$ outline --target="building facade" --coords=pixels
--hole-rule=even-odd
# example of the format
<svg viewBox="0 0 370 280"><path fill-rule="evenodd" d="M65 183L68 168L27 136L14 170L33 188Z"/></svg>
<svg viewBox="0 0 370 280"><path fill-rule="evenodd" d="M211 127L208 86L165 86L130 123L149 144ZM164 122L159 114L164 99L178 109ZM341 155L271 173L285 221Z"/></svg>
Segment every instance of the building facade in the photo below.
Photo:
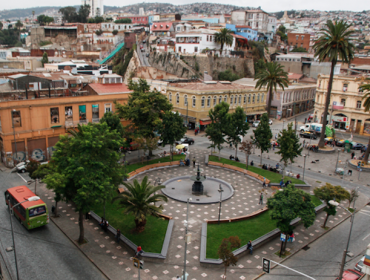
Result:
<svg viewBox="0 0 370 280"><path fill-rule="evenodd" d="M370 135L370 113L364 111L362 96L365 94L359 90L359 87L364 84L368 83L365 76L357 76L335 75L334 77L329 108L329 112L326 119L328 123L332 124L335 129L340 129L365 135ZM317 85L316 101L314 113L314 117L319 121L322 122L327 90L329 81L329 75L319 75Z"/></svg>
<svg viewBox="0 0 370 280"><path fill-rule="evenodd" d="M259 32L263 33L267 33L268 31L269 18L269 14L259 9L255 10L240 10L232 11L231 18L232 24L239 25L246 25Z"/></svg>
<svg viewBox="0 0 370 280"><path fill-rule="evenodd" d="M307 33L297 33L291 32L287 34L288 38L288 43L290 47L290 49L298 48L302 48L308 51L310 46L310 37L311 35Z"/></svg>
<svg viewBox="0 0 370 280"><path fill-rule="evenodd" d="M252 29L250 26L240 25L230 24L226 24L226 28L232 31L236 34L242 36L247 39L250 40L257 41L258 39L258 33L257 31Z"/></svg>
<svg viewBox="0 0 370 280"><path fill-rule="evenodd" d="M91 17L102 16L104 13L104 7L103 0L82 0L81 3L81 5L89 5L90 7L90 12L89 17Z"/></svg>

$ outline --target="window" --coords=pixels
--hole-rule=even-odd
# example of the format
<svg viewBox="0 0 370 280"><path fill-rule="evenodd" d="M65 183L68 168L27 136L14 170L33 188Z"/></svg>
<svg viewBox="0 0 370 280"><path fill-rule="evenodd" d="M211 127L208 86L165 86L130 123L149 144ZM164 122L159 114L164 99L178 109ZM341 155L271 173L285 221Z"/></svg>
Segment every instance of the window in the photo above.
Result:
<svg viewBox="0 0 370 280"><path fill-rule="evenodd" d="M176 104L179 104L179 93L176 93Z"/></svg>
<svg viewBox="0 0 370 280"><path fill-rule="evenodd" d="M23 126L21 124L21 116L20 111L12 111L12 116L13 126L15 127L19 127Z"/></svg>
<svg viewBox="0 0 370 280"><path fill-rule="evenodd" d="M169 102L172 102L172 93L169 93Z"/></svg>
<svg viewBox="0 0 370 280"><path fill-rule="evenodd" d="M94 118L96 120L99 120L99 105L97 104L93 104L92 107L92 118L94 122Z"/></svg>
<svg viewBox="0 0 370 280"><path fill-rule="evenodd" d="M68 121L72 121L73 119L73 115L72 106L69 106L65 107L65 120Z"/></svg>
<svg viewBox="0 0 370 280"><path fill-rule="evenodd" d="M255 103L255 94L253 94L252 104L253 103Z"/></svg>
<svg viewBox="0 0 370 280"><path fill-rule="evenodd" d="M234 96L232 95L231 94L230 101L230 105L234 104L233 103Z"/></svg>
<svg viewBox="0 0 370 280"><path fill-rule="evenodd" d="M260 94L258 94L257 97L257 102L259 102L260 98Z"/></svg>
<svg viewBox="0 0 370 280"><path fill-rule="evenodd" d="M209 40L209 36L207 34L207 43Z"/></svg>
<svg viewBox="0 0 370 280"><path fill-rule="evenodd" d="M196 99L194 95L192 98L192 106L195 107L196 105Z"/></svg>
<svg viewBox="0 0 370 280"><path fill-rule="evenodd" d="M207 99L207 107L210 107L211 103L211 99L210 95Z"/></svg>
<svg viewBox="0 0 370 280"><path fill-rule="evenodd" d="M51 121L52 125L54 123L59 123L59 108L57 107L53 107L55 108L50 108Z"/></svg>
<svg viewBox="0 0 370 280"><path fill-rule="evenodd" d="M341 103L345 108L346 103L346 99L341 99Z"/></svg>
<svg viewBox="0 0 370 280"><path fill-rule="evenodd" d="M79 121L82 122L86 122L86 105L79 105Z"/></svg>
<svg viewBox="0 0 370 280"><path fill-rule="evenodd" d="M299 35L296 35L296 40L299 40Z"/></svg>
<svg viewBox="0 0 370 280"><path fill-rule="evenodd" d="M240 94L239 96L239 102L237 103L241 104L241 99L242 99Z"/></svg>
<svg viewBox="0 0 370 280"><path fill-rule="evenodd" d="M357 109L361 109L361 104L362 106L361 101L357 101L356 109L357 107Z"/></svg>
<svg viewBox="0 0 370 280"><path fill-rule="evenodd" d="M301 39L303 42L304 38L304 35L301 35Z"/></svg>
<svg viewBox="0 0 370 280"><path fill-rule="evenodd" d="M228 103L227 102L227 96L225 94L224 98L224 102Z"/></svg>
<svg viewBox="0 0 370 280"><path fill-rule="evenodd" d="M111 107L111 103L108 103L104 105L105 109L104 112L106 113L107 112L111 112L112 111Z"/></svg>
<svg viewBox="0 0 370 280"><path fill-rule="evenodd" d="M184 99L184 105L187 106L188 104L187 94L186 96L185 94Z"/></svg>
<svg viewBox="0 0 370 280"><path fill-rule="evenodd" d="M346 92L348 88L348 84L343 84L343 92Z"/></svg>
<svg viewBox="0 0 370 280"><path fill-rule="evenodd" d="M264 102L264 93L262 93L261 100L261 102Z"/></svg>
<svg viewBox="0 0 370 280"><path fill-rule="evenodd" d="M198 47L194 47L194 52L198 52Z"/></svg>
<svg viewBox="0 0 370 280"><path fill-rule="evenodd" d="M248 95L248 103L251 103L251 95Z"/></svg>
<svg viewBox="0 0 370 280"><path fill-rule="evenodd" d="M214 95L213 106L215 106L217 102L217 97L215 96Z"/></svg>
<svg viewBox="0 0 370 280"><path fill-rule="evenodd" d="M223 102L222 101L222 96L219 96L219 103Z"/></svg>
<svg viewBox="0 0 370 280"><path fill-rule="evenodd" d="M205 107L205 97L202 97L201 100L201 106L202 108Z"/></svg>
<svg viewBox="0 0 370 280"><path fill-rule="evenodd" d="M244 104L246 104L247 100L247 96L245 94L244 96Z"/></svg>

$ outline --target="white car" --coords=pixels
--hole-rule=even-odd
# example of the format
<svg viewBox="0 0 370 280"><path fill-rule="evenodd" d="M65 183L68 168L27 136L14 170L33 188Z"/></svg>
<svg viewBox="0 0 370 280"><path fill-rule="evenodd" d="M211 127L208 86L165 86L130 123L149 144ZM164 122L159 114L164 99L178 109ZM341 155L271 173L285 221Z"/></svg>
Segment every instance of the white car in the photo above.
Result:
<svg viewBox="0 0 370 280"><path fill-rule="evenodd" d="M273 123L273 122L270 118L269 120L269 125L272 125Z"/></svg>
<svg viewBox="0 0 370 280"><path fill-rule="evenodd" d="M365 257L364 255L356 264L354 269L360 272L362 272L362 270L364 263L363 264Z"/></svg>
<svg viewBox="0 0 370 280"><path fill-rule="evenodd" d="M260 122L259 120L255 121L254 121L252 125L254 127L258 127L258 126Z"/></svg>

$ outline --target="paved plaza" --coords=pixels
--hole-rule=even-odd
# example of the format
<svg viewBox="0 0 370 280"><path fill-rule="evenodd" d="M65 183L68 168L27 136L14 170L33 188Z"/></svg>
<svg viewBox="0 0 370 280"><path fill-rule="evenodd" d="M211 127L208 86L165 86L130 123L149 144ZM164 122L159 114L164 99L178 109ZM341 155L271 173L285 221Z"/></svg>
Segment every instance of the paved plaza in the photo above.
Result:
<svg viewBox="0 0 370 280"><path fill-rule="evenodd" d="M114 236L103 232L95 221L85 221L85 235L88 243L81 246L81 250L111 279L133 279L138 277L137 269L133 267L132 260L133 252L126 249L123 244L117 245L114 240ZM259 192L262 188L262 184L244 175L224 169L204 165L204 157L208 151L192 149L191 153L201 165L204 174L208 177L219 178L231 184L235 191L235 195L222 203L222 211L221 218L232 218L249 214L263 207L258 204L259 198ZM182 273L184 257L184 235L185 229L183 222L186 218L187 204L170 199L164 205L164 214L170 216L174 219L174 227L167 257L164 263L145 261L144 268L141 273L141 279L173 279ZM206 221L218 218L218 203L211 204L190 205L189 214L189 231L192 235L192 239L187 248L187 271L189 275L189 280L212 279L221 279L224 271L223 266L201 266L199 261L200 251L201 224ZM280 238L276 238L261 247L254 250L254 254L240 257L237 266L229 268L227 273L228 279L253 279L262 272L262 258L266 257L276 261L282 260L275 253L280 249ZM321 227L326 214L322 212L317 217L314 225L307 229L300 225L295 228L296 241L292 243L288 243L287 250L294 253L325 232ZM59 203L61 217L53 220L71 240L77 240L79 234L78 223L78 215L74 211L73 204ZM148 176L152 182L159 177L162 182L174 177L195 174L196 168L190 167L175 167L151 171L140 175L135 178L140 182L144 176ZM327 225L332 228L349 215L344 210L338 210L337 216L329 218ZM50 207L53 201L53 192L42 186L40 191ZM368 201L362 195L356 203L359 208L363 207ZM268 194L264 196L264 205L267 198L271 196L273 190L266 188ZM347 207L347 201L342 204ZM313 193L312 187L309 192ZM234 235L230 231L230 236Z"/></svg>

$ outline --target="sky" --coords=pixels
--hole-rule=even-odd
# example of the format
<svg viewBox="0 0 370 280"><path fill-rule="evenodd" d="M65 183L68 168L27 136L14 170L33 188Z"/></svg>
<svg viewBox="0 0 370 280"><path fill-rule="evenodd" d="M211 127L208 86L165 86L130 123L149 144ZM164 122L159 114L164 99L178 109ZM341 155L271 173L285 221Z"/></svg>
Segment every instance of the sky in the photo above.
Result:
<svg viewBox="0 0 370 280"><path fill-rule="evenodd" d="M144 1L147 2L153 2L172 3L177 5L182 4L188 4L196 2L205 2L237 5L242 6L249 6L254 7L261 6L261 8L267 12L274 12L293 9L300 10L304 9L311 10L311 9L318 10L348 10L357 11L370 10L370 0L310 0L311 1L303 0L270 0L248 1L244 0L240 1L218 0L214 1L207 1L181 0L173 1L167 0L161 1L155 0L153 1ZM82 2L78 0L65 0L61 1L45 0L35 0L31 1L27 0L21 0L9 1L1 0L0 10L9 9L26 8L40 6L60 6L63 2L63 6L74 5L78 5ZM123 6L138 3L142 3L142 1L133 1L111 0L104 0L104 5L111 6Z"/></svg>

